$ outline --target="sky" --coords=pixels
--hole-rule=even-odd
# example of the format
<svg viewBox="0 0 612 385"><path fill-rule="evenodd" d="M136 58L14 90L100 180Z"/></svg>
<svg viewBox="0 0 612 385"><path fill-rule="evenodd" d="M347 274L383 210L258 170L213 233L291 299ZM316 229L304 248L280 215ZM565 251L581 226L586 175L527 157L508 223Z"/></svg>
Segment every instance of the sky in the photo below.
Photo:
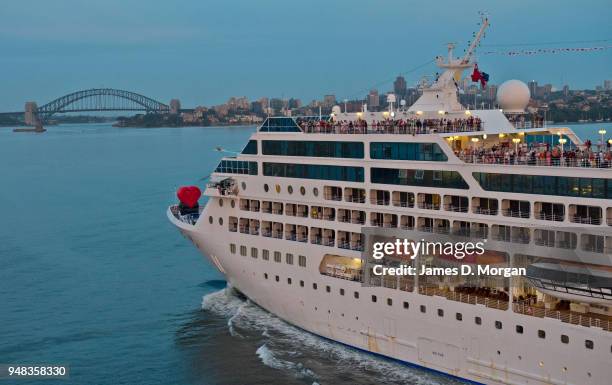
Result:
<svg viewBox="0 0 612 385"><path fill-rule="evenodd" d="M82 89L105 87L134 91L166 103L178 97L184 107L221 104L231 96L300 98L306 103L330 93L341 99L362 98L372 86L384 91L391 89L394 77L403 72L409 85L414 85L422 76L435 74L437 68L432 64L422 66L437 55L446 54L446 42L456 42L460 54L478 28L478 10L487 12L492 23L479 51L612 45L612 3L608 0L558 1L384 0L313 0L305 1L283 0L37 0L0 0L0 111L23 111L24 102L32 100L41 105L65 94ZM612 49L601 52L512 57L497 55L477 55L478 66L490 75L490 82L497 84L509 79L536 80L559 87L567 83L573 89L593 88L612 76Z"/></svg>

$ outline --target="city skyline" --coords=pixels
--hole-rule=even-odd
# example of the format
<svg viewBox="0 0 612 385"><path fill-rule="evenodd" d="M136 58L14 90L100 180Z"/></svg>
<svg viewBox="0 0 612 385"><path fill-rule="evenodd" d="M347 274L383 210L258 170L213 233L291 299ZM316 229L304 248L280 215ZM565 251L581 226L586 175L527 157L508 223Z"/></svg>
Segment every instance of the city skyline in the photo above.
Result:
<svg viewBox="0 0 612 385"><path fill-rule="evenodd" d="M305 102L333 93L339 100L363 98L370 89L391 90L397 73L403 73L409 88L424 76L434 77L437 69L433 63L423 64L446 52L445 43L455 41L460 55L477 26L477 11L487 7L487 2L481 1L447 12L440 12L431 4L419 4L419 17L414 17L415 6L391 0L382 5L355 5L349 2L317 3L305 10L299 18L281 2L271 0L258 4L236 1L220 4L204 4L194 1L183 1L175 4L112 1L86 5L70 0L63 0L49 4L45 2L8 3L0 17L0 44L7 53L0 58L3 91L0 95L0 111L22 110L26 101L35 101L40 105L71 91L105 86L143 93L166 103L177 97L184 106L218 105L233 95L246 95L251 101L264 96L298 98ZM560 6L550 9L545 5L520 1L497 5L490 14L492 26L478 52L531 48L529 44L542 43L541 47L594 46L608 44L596 42L611 38L607 22L610 11L606 1L591 1L588 7ZM478 62L496 84L515 78L528 82L534 79L560 89L567 83L571 89L591 89L612 77L608 64L612 58L611 49L597 52L553 54L511 57L499 55L481 55ZM572 23L587 18L590 23ZM328 28L312 28L313 23Z"/></svg>

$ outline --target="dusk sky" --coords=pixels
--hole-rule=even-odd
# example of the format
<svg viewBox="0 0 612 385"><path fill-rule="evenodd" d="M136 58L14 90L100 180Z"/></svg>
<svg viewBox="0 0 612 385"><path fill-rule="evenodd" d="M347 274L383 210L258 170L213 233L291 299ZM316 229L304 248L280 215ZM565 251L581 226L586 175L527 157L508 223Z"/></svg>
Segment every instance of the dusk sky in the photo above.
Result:
<svg viewBox="0 0 612 385"><path fill-rule="evenodd" d="M21 111L25 101L34 100L40 105L72 91L100 87L119 88L141 93L167 103L172 98L179 98L185 107L223 103L231 96L263 97L299 97L305 103L333 92L338 99L363 97L374 85L382 92L390 89L394 77L446 53L446 42L456 42L460 54L478 26L478 10L488 11L492 25L480 51L612 45L612 4L610 0L594 1L418 1L396 0L361 1L203 0L105 0L101 1L65 0L3 0L0 15L0 111ZM572 88L593 88L612 76L612 48L605 51L579 54L573 53L512 57L497 55L478 55L478 63L496 85L513 77L526 81L533 79L559 87L567 83ZM424 75L433 75L437 68L432 64L405 75L409 85L413 85Z"/></svg>

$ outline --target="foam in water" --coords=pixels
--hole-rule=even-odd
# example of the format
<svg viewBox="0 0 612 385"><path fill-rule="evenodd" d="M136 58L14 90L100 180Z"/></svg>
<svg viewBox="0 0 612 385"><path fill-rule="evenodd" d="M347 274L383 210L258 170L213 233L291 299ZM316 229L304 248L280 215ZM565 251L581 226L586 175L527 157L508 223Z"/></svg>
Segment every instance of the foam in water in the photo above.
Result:
<svg viewBox="0 0 612 385"><path fill-rule="evenodd" d="M305 378L311 378L315 384L319 376L313 371L299 362L294 362L284 358L301 356L301 352L295 352L296 347L302 346L302 350L312 349L317 352L316 356L332 362L338 370L349 373L356 370L373 372L378 383L403 383L429 385L457 383L462 383L452 379L406 366L395 362L376 357L340 344L335 343L304 331L289 324L247 300L241 299L235 295L231 289L227 289L205 295L202 304L203 309L231 319L227 326L231 328L230 333L236 333L235 329L239 329L259 332L267 341L257 349L256 353L264 365L277 369L293 372L296 377Z"/></svg>

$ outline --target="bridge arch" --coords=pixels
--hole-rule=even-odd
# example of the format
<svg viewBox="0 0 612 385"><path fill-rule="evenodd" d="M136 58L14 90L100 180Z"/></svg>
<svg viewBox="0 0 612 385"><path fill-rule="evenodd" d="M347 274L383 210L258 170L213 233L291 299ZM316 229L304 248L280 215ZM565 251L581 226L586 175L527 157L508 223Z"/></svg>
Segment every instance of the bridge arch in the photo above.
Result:
<svg viewBox="0 0 612 385"><path fill-rule="evenodd" d="M56 113L75 112L102 111L136 111L157 112L166 113L170 111L170 106L140 94L128 91L109 88L96 88L94 89L82 90L65 95L37 108L38 115L43 120Z"/></svg>

